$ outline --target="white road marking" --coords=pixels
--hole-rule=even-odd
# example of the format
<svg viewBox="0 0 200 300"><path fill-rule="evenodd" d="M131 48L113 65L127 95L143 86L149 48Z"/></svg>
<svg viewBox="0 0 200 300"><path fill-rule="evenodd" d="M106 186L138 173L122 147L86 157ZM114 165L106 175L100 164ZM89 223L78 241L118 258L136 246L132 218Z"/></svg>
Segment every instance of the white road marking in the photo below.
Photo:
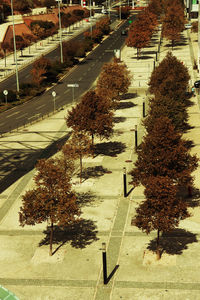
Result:
<svg viewBox="0 0 200 300"><path fill-rule="evenodd" d="M25 117L27 114L28 113L24 114L16 118L17 119L19 119Z"/></svg>
<svg viewBox="0 0 200 300"><path fill-rule="evenodd" d="M38 110L46 105L44 104L39 106L35 109Z"/></svg>
<svg viewBox="0 0 200 300"><path fill-rule="evenodd" d="M4 125L6 123L0 123L0 126Z"/></svg>
<svg viewBox="0 0 200 300"><path fill-rule="evenodd" d="M17 114L19 114L19 112L15 112L5 117L7 118L11 117Z"/></svg>
<svg viewBox="0 0 200 300"><path fill-rule="evenodd" d="M68 90L67 90L63 93L66 94L70 91Z"/></svg>

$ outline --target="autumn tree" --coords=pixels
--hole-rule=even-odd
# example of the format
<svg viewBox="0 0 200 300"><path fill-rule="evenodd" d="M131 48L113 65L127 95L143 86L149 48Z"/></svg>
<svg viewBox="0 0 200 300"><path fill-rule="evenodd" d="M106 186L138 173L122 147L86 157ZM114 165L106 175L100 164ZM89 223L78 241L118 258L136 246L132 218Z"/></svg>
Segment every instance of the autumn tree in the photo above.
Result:
<svg viewBox="0 0 200 300"><path fill-rule="evenodd" d="M178 4L174 3L172 3L167 9L164 17L162 21L162 36L166 38L171 41L172 45L172 50L176 41L181 39L180 38L181 33L184 29L185 20L184 15L184 10L182 6Z"/></svg>
<svg viewBox="0 0 200 300"><path fill-rule="evenodd" d="M41 83L46 77L45 75L47 72L51 67L51 63L48 59L43 56L40 57L40 58L33 63L33 70L32 68L31 72L33 79L33 81L39 86Z"/></svg>
<svg viewBox="0 0 200 300"><path fill-rule="evenodd" d="M163 177L167 176L172 179L176 185L181 186L193 186L193 181L192 172L197 168L198 164L198 160L196 155L191 155L190 151L186 145L186 141L182 138L181 134L176 131L170 120L166 117L161 117L156 119L151 131L144 136L140 151L138 151L138 157L135 166L131 172L133 184L136 185L141 184L146 186L149 177L153 176L154 177L159 176Z"/></svg>
<svg viewBox="0 0 200 300"><path fill-rule="evenodd" d="M68 112L68 114L66 118L67 126L72 128L74 131L87 133L91 136L92 140L92 147L94 144L94 137L95 135L101 138L108 138L112 135L113 131L113 114L110 110L108 105L106 101L102 98L94 91L89 91L85 93L82 97L80 102Z"/></svg>
<svg viewBox="0 0 200 300"><path fill-rule="evenodd" d="M177 197L177 187L174 183L173 179L167 176L149 176L145 184L145 190L144 192L146 200L142 202L136 210L136 214L132 220L132 225L136 226L140 229L148 234L153 230L157 230L156 247L157 259L161 258L161 249L159 241L160 241L160 233L168 232L178 227L180 221L190 216L187 207L187 203L181 199Z"/></svg>
<svg viewBox="0 0 200 300"><path fill-rule="evenodd" d="M37 173L34 179L35 181L36 188L28 191L23 195L22 200L22 206L20 207L19 218L21 226L29 225L33 225L45 222L50 222L50 248L49 255L52 256L53 233L55 224L62 227L71 224L76 221L78 216L80 215L80 211L76 203L76 197L75 193L71 189L70 178L66 172L64 172L59 160L57 159L50 159L46 160L44 159L39 161L36 167Z"/></svg>
<svg viewBox="0 0 200 300"><path fill-rule="evenodd" d="M137 57L138 59L141 53L141 49L149 45L151 38L157 24L157 16L147 9L146 10L138 14L137 18L136 19L131 25L128 32L128 36L126 40L126 44L128 47L132 47L137 49Z"/></svg>
<svg viewBox="0 0 200 300"><path fill-rule="evenodd" d="M10 44L7 42L2 42L1 45L1 49L3 50L5 61L5 68L6 66L6 62L7 52L9 52L11 48Z"/></svg>
<svg viewBox="0 0 200 300"><path fill-rule="evenodd" d="M194 21L196 22L192 22L192 25L191 32L198 33L198 21Z"/></svg>
<svg viewBox="0 0 200 300"><path fill-rule="evenodd" d="M167 95L164 96L156 92L156 96L150 98L148 102L149 107L148 111L148 115L146 117L143 122L147 131L148 132L152 132L151 131L154 126L155 120L160 117L167 117L171 120L172 124L175 128L176 131L183 132L188 128L188 116L187 107L182 101L178 101Z"/></svg>
<svg viewBox="0 0 200 300"><path fill-rule="evenodd" d="M27 45L28 47L29 45L29 55L30 53L30 45L34 43L34 41L35 43L37 39L36 36L35 36L31 34L22 34L22 36Z"/></svg>
<svg viewBox="0 0 200 300"><path fill-rule="evenodd" d="M62 154L63 152L64 157L74 159L79 159L80 163L80 184L82 181L82 175L83 165L82 161L83 157L92 154L91 143L91 142L87 133L84 133L80 131L74 131L73 130L72 135L68 143L65 144L62 149Z"/></svg>
<svg viewBox="0 0 200 300"><path fill-rule="evenodd" d="M127 67L126 64L120 62L120 63L119 63L115 61L109 63L105 63L102 68L100 74L98 78L96 87L97 91L97 94L104 98L105 99L107 98L113 100L118 100L120 94L123 94L127 92L129 87L131 83L131 77L130 72ZM112 102L111 105L112 107Z"/></svg>
<svg viewBox="0 0 200 300"><path fill-rule="evenodd" d="M33 8L33 3L29 2L31 1L25 0L13 0L13 7L15 11L18 11L22 13L27 13L31 11L31 8Z"/></svg>
<svg viewBox="0 0 200 300"><path fill-rule="evenodd" d="M155 95L158 93L163 96L167 96L171 98L179 100L180 102L184 102L185 98L185 94L187 90L190 77L187 67L175 56L173 56L171 52L168 52L164 59L161 62L155 69L152 73L149 82L149 92Z"/></svg>
<svg viewBox="0 0 200 300"><path fill-rule="evenodd" d="M149 4L148 3L148 8L150 12L153 12L151 13L158 15L156 16L160 16L162 12L162 4L161 2L163 1L159 0L151 0Z"/></svg>
<svg viewBox="0 0 200 300"><path fill-rule="evenodd" d="M103 18L97 22L95 27L101 31L103 35L105 35L109 34L110 30L110 19L107 17L105 17Z"/></svg>

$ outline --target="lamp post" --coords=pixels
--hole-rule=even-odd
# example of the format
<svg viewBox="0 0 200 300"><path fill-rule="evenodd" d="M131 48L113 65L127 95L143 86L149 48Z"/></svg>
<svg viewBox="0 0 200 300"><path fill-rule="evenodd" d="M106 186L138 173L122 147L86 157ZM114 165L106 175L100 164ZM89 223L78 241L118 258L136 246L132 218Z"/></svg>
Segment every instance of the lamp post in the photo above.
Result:
<svg viewBox="0 0 200 300"><path fill-rule="evenodd" d="M103 283L106 284L107 284L107 266L106 251L106 243L102 243L102 253L103 269Z"/></svg>
<svg viewBox="0 0 200 300"><path fill-rule="evenodd" d="M52 93L54 105L54 114L55 112L55 106L56 96L56 92L54 90Z"/></svg>
<svg viewBox="0 0 200 300"><path fill-rule="evenodd" d="M120 1L119 12L119 18L121 22L121 3Z"/></svg>
<svg viewBox="0 0 200 300"><path fill-rule="evenodd" d="M62 31L61 22L60 7L60 1L63 1L61 0L56 0L58 3L58 7L59 21L59 29L60 43L60 55L61 63L63 63L63 54L62 39Z"/></svg>
<svg viewBox="0 0 200 300"><path fill-rule="evenodd" d="M13 5L13 0L11 0L11 11L12 15L13 31L13 36L14 52L15 61L16 71L16 82L17 92L19 92L19 83L18 68L17 58L16 47L15 32L14 20Z"/></svg>
<svg viewBox="0 0 200 300"><path fill-rule="evenodd" d="M4 90L3 93L5 95L5 99L6 105L7 107L7 99L8 91L6 90Z"/></svg>
<svg viewBox="0 0 200 300"><path fill-rule="evenodd" d="M127 187L126 172L126 167L124 167L123 170L123 178L124 192L124 197L127 197Z"/></svg>

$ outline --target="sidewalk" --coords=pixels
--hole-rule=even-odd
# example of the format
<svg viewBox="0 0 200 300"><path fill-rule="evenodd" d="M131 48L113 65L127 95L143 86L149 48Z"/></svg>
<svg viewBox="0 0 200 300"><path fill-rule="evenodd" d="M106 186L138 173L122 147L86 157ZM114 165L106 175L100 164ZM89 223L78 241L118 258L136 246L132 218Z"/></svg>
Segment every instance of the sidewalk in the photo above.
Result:
<svg viewBox="0 0 200 300"><path fill-rule="evenodd" d="M45 245L45 234L46 224L21 228L18 222L18 213L21 202L21 196L27 190L33 188L33 177L35 170L29 172L0 195L0 285L4 286L16 294L20 300L54 300L61 299L74 300L78 299L85 300L114 300L173 299L177 300L190 299L199 299L200 281L200 250L200 246L198 242L200 235L200 211L198 207L191 208L192 216L180 223L177 237L168 236L169 248L175 251L175 255L164 253L162 259L157 263L143 253L149 243L156 235L152 232L148 237L135 227L131 225L131 220L137 206L144 198L142 187L135 188L127 198L123 198L123 167L130 171L136 158L134 150L134 130L136 124L139 129L139 143L142 139L143 129L141 125L142 109L142 103L145 99L148 77L151 72L159 38L155 36L149 48L145 49L144 53L146 57L140 65L135 58L136 51L125 46L122 51L122 59L128 66L133 73L134 79L128 94L121 102L120 108L116 111L114 136L100 147L100 140L95 140L99 150L98 157L84 159L83 167L91 175L82 184L78 184L78 179L74 178L74 189L81 194L82 222L75 228L70 228L64 235L59 237L54 245L54 251L63 241L63 245L52 257L48 257L48 251L49 245ZM5 138L0 139L1 148L6 152L18 147L20 152L25 151L41 151L49 142L65 135L68 131L65 124L64 117L67 111L61 111L52 117L30 126L27 131L18 133L18 144L11 143L17 138L13 133ZM194 106L189 107L190 125L196 126L184 136L194 141L195 145L191 151L199 156L199 148L200 144L198 132L200 121L200 116L197 97L193 97ZM103 286L102 275L102 254L100 249L103 241L107 244L108 276L118 264L119 266L115 274L107 285ZM183 60L187 64L193 81L195 77L192 67L190 48L189 44L174 49L173 53ZM164 42L161 47L160 61L166 55L168 48ZM195 186L200 189L199 168L195 173ZM38 244L43 240L44 244L40 248ZM187 39L187 31L183 34Z"/></svg>

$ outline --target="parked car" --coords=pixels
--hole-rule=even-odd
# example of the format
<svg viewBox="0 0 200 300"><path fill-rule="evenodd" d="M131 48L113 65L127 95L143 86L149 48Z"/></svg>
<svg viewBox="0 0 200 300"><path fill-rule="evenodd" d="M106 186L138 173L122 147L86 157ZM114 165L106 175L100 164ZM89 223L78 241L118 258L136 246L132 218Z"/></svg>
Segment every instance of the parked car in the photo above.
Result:
<svg viewBox="0 0 200 300"><path fill-rule="evenodd" d="M198 80L194 82L194 86L195 88L199 88L200 86L200 80Z"/></svg>
<svg viewBox="0 0 200 300"><path fill-rule="evenodd" d="M192 25L188 23L189 24L185 24L185 29L189 29L193 26Z"/></svg>
<svg viewBox="0 0 200 300"><path fill-rule="evenodd" d="M101 13L104 14L108 14L108 11L104 9L102 9Z"/></svg>

